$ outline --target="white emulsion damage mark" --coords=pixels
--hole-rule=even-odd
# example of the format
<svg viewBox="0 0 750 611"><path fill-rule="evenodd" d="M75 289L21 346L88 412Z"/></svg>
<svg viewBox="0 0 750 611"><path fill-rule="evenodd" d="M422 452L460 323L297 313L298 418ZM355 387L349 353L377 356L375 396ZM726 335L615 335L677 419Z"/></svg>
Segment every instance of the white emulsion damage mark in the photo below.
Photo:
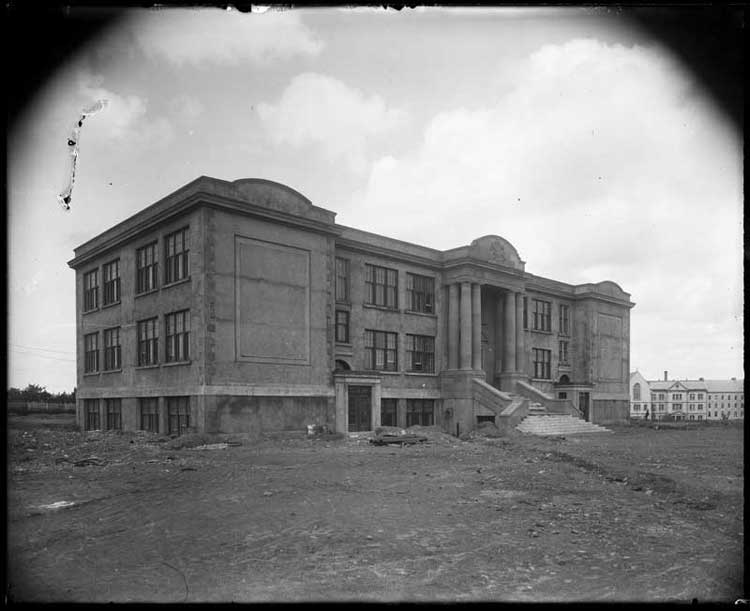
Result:
<svg viewBox="0 0 750 611"><path fill-rule="evenodd" d="M70 155L71 163L69 184L63 192L56 197L65 210L69 210L73 187L74 185L79 146L79 135L83 122L86 117L97 113L105 108L108 104L108 100L104 99L98 101L89 108L83 110L79 119L75 124L68 140L68 145L70 149Z"/></svg>

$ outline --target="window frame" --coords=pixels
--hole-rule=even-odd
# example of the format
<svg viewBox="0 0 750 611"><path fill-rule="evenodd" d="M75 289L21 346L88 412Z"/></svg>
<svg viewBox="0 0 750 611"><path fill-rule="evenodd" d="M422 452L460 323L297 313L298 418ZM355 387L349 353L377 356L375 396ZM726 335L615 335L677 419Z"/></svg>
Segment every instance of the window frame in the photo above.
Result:
<svg viewBox="0 0 750 611"><path fill-rule="evenodd" d="M406 361L407 371L419 373L435 373L435 336L412 334L406 334ZM418 359L419 367L417 367L417 363L414 359Z"/></svg>
<svg viewBox="0 0 750 611"><path fill-rule="evenodd" d="M533 298L533 329L534 331L551 332L551 316L552 302L536 298Z"/></svg>
<svg viewBox="0 0 750 611"><path fill-rule="evenodd" d="M190 320L190 309L184 309L177 311L168 313L164 315L165 323L165 363L178 363L190 361L190 333L191 329ZM174 332L170 334L170 320L173 321ZM177 321L181 321L182 326L182 330L177 330Z"/></svg>
<svg viewBox="0 0 750 611"><path fill-rule="evenodd" d="M381 426L389 426L398 427L398 399L392 398L381 398ZM385 414L392 415L392 419L390 419L386 422Z"/></svg>
<svg viewBox="0 0 750 611"><path fill-rule="evenodd" d="M104 398L105 416L105 420L106 430L122 430L122 403L120 398Z"/></svg>
<svg viewBox="0 0 750 611"><path fill-rule="evenodd" d="M364 350L365 358L364 369L371 371L398 371L398 333L386 331L370 329L364 329ZM382 356L383 367L377 367L379 354ZM389 347L391 338L393 341L393 346ZM389 356L392 356L392 360L389 360Z"/></svg>
<svg viewBox="0 0 750 611"><path fill-rule="evenodd" d="M157 258L158 246L158 241L155 240L136 249L136 295L144 294L158 289L158 262ZM149 253L151 261L149 263Z"/></svg>
<svg viewBox="0 0 750 611"><path fill-rule="evenodd" d="M84 374L91 374L100 372L99 351L99 332L97 331L84 335ZM93 347L90 343L93 337Z"/></svg>
<svg viewBox="0 0 750 611"><path fill-rule="evenodd" d="M139 430L144 430L150 432L159 433L160 425L160 414L159 401L158 397L143 397L138 398L139 420ZM144 427L144 420L148 420L149 426ZM148 409L149 411L144 412L144 407ZM150 424L154 424L153 428L151 428Z"/></svg>
<svg viewBox="0 0 750 611"><path fill-rule="evenodd" d="M381 307L394 310L398 310L398 270L378 265L366 263L365 266L365 305ZM389 283L392 279L393 283Z"/></svg>
<svg viewBox="0 0 750 611"><path fill-rule="evenodd" d="M349 259L341 257L335 257L335 301L338 303L350 303L350 275L351 265Z"/></svg>
<svg viewBox="0 0 750 611"><path fill-rule="evenodd" d="M350 311L340 309L335 311L335 339L336 343L350 344ZM340 317L345 318L345 321L341 321Z"/></svg>
<svg viewBox="0 0 750 611"><path fill-rule="evenodd" d="M534 379L547 380L551 379L551 350L542 348L532 348L532 362L534 369Z"/></svg>
<svg viewBox="0 0 750 611"><path fill-rule="evenodd" d="M99 285L98 281L99 269L98 267L83 274L83 313L99 310ZM92 277L93 279L93 283L89 282Z"/></svg>
<svg viewBox="0 0 750 611"><path fill-rule="evenodd" d="M104 363L103 371L114 371L122 368L121 353L121 327L117 326L103 330L103 341ZM117 343L110 343L114 335Z"/></svg>
<svg viewBox="0 0 750 611"><path fill-rule="evenodd" d="M559 364L565 366L569 365L569 340L559 340L558 345L559 343Z"/></svg>
<svg viewBox="0 0 750 611"><path fill-rule="evenodd" d="M173 396L171 397L165 397L165 408L167 412L167 430L168 434L176 433L181 436L190 426L190 396Z"/></svg>
<svg viewBox="0 0 750 611"><path fill-rule="evenodd" d="M159 317L152 317L150 318L137 321L137 354L136 361L138 367L142 367L153 366L159 364L158 342L159 338ZM143 359L144 355L151 356L151 359ZM149 336L148 330L152 330L151 336ZM143 330L147 331L144 338Z"/></svg>
<svg viewBox="0 0 750 611"><path fill-rule="evenodd" d="M406 274L406 287L408 311L420 313L431 314L435 314L435 277L408 272Z"/></svg>
<svg viewBox="0 0 750 611"><path fill-rule="evenodd" d="M84 429L87 431L100 430L100 412L99 399L84 399ZM95 426L92 426L92 420L95 420Z"/></svg>
<svg viewBox="0 0 750 611"><path fill-rule="evenodd" d="M121 259L117 258L102 265L102 281L103 291L102 302L103 306L118 304L121 300L120 260ZM115 275L111 275L111 271L114 266Z"/></svg>
<svg viewBox="0 0 750 611"><path fill-rule="evenodd" d="M558 332L561 336L570 337L570 305L560 303L559 306L559 328Z"/></svg>
<svg viewBox="0 0 750 611"><path fill-rule="evenodd" d="M406 399L406 428L414 425L427 426L434 426L435 418L435 403L434 399L429 399L418 398L414 399ZM430 416L427 418L424 416Z"/></svg>
<svg viewBox="0 0 750 611"><path fill-rule="evenodd" d="M187 226L169 233L164 236L164 255L165 259L164 270L164 287L190 278L190 267L189 263L190 241L189 226ZM181 250L177 250L178 242ZM170 246L173 251L170 255ZM178 237L182 239L178 241Z"/></svg>

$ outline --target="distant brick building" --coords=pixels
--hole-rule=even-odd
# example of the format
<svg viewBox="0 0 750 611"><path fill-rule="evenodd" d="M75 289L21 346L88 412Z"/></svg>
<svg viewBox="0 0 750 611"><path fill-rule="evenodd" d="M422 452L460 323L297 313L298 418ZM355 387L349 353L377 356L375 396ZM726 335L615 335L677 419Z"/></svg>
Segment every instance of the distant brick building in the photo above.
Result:
<svg viewBox="0 0 750 611"><path fill-rule="evenodd" d="M466 432L483 420L499 420L522 409L528 398L601 424L628 419L629 326L630 296L611 281L575 286L529 274L513 245L499 236L484 236L467 245L443 252L335 224L334 213L312 205L304 196L283 185L255 178L228 182L203 176L77 248L69 265L76 270L78 379L78 423L85 428L123 428L178 433L188 430L231 432L301 429L310 423L326 424L340 431L370 430L379 425L438 425L451 432Z"/></svg>
<svg viewBox="0 0 750 611"><path fill-rule="evenodd" d="M744 380L733 378L726 380L706 380L702 378L695 380L668 380L666 370L663 380L647 381L640 372L636 371L630 375L630 418L643 419L647 411L651 419L663 419L667 417L676 420L744 420Z"/></svg>

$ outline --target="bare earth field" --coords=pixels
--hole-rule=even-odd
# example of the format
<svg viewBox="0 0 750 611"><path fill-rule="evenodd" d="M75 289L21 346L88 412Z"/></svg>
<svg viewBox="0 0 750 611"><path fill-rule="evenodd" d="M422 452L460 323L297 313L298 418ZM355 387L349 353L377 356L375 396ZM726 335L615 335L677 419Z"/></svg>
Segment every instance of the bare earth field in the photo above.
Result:
<svg viewBox="0 0 750 611"><path fill-rule="evenodd" d="M178 448L188 440L161 441L143 434L81 434L72 429L69 416L10 417L8 423L8 594L11 601L362 601L732 601L743 596L743 430L738 425L656 430L642 426L618 426L613 433L546 439L515 434L499 438L477 437L464 441L424 428L429 444L375 447L363 439L308 438L240 439L243 444L220 449Z"/></svg>

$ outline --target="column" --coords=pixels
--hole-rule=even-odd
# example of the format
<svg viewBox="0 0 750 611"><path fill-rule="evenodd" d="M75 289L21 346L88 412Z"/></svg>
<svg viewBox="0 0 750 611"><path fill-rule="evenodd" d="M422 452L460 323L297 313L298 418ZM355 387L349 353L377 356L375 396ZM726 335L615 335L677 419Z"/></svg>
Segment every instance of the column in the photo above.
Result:
<svg viewBox="0 0 750 611"><path fill-rule="evenodd" d="M505 335L503 331L503 297L499 294L496 299L495 330L495 351L496 359L495 368L495 373L500 373L505 370L504 349L504 339ZM497 367L497 362L500 362L500 368Z"/></svg>
<svg viewBox="0 0 750 611"><path fill-rule="evenodd" d="M525 352L525 338L523 326L523 293L515 293L516 305L516 370L521 373L525 373L527 360Z"/></svg>
<svg viewBox="0 0 750 611"><path fill-rule="evenodd" d="M504 327L504 354L503 373L509 373L515 372L516 368L516 327L516 319L515 294L508 290L505 294L505 299L504 308L505 312Z"/></svg>
<svg viewBox="0 0 750 611"><path fill-rule="evenodd" d="M481 371L482 367L481 322L481 285L473 282L472 287L472 369Z"/></svg>
<svg viewBox="0 0 750 611"><path fill-rule="evenodd" d="M449 285L448 332L448 369L458 369L458 364L459 323L459 307L458 286L455 282Z"/></svg>
<svg viewBox="0 0 750 611"><path fill-rule="evenodd" d="M460 318L460 369L470 369L472 356L472 329L471 284L468 282L461 282L461 289Z"/></svg>

